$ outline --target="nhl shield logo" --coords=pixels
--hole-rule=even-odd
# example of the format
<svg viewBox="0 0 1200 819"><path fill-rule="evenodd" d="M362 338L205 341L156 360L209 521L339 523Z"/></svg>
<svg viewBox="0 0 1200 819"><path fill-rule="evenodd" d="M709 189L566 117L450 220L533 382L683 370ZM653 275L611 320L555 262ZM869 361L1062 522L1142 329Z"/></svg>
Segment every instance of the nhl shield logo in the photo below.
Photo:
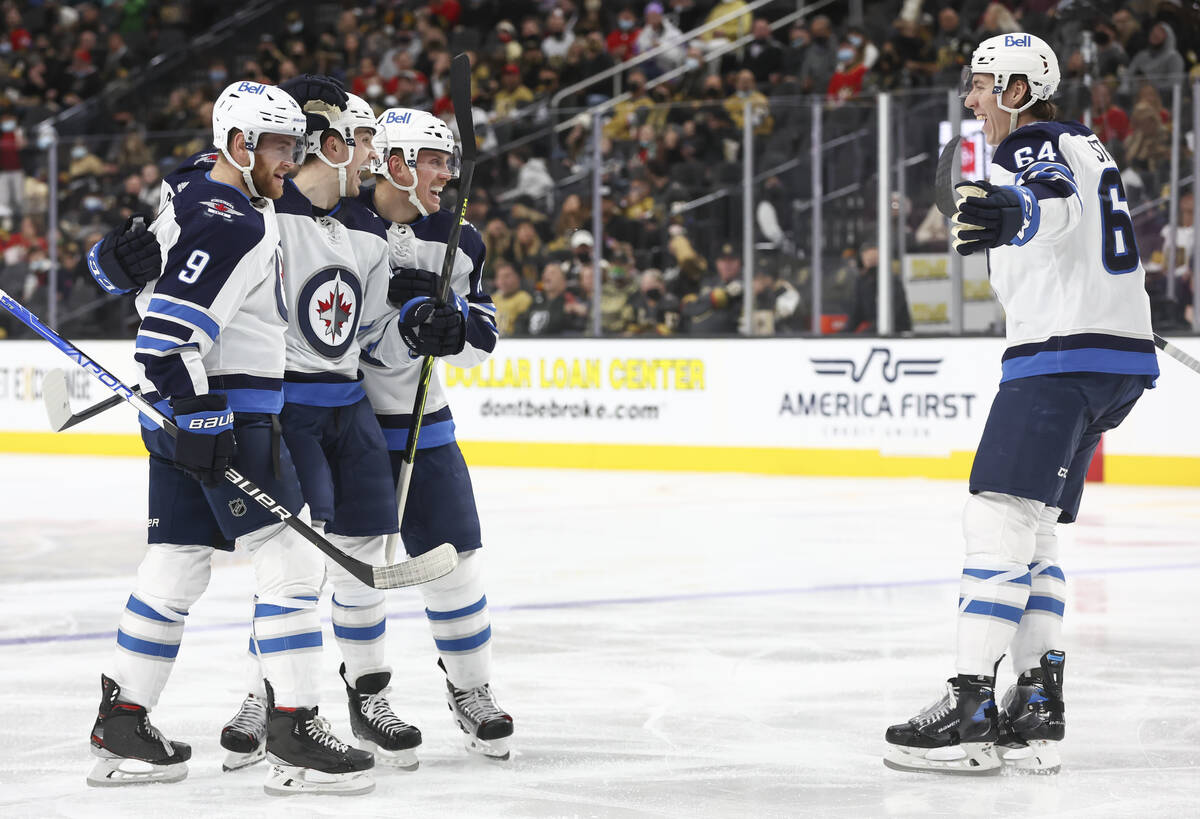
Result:
<svg viewBox="0 0 1200 819"><path fill-rule="evenodd" d="M345 353L355 338L358 328L362 296L362 287L356 275L346 268L332 267L317 272L303 285L296 306L305 313L299 324L302 334L318 353L330 358L337 358Z"/></svg>
<svg viewBox="0 0 1200 819"><path fill-rule="evenodd" d="M241 517L246 514L247 508L244 500L238 498L233 500L229 501L228 505L231 513L234 517Z"/></svg>

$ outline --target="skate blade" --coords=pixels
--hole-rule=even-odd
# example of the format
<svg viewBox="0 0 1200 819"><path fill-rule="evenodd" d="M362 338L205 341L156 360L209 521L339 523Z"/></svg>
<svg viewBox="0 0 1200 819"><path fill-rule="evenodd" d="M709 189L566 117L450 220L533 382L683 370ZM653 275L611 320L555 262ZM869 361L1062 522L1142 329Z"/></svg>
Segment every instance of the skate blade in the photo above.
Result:
<svg viewBox="0 0 1200 819"><path fill-rule="evenodd" d="M310 769L273 762L263 787L266 794L274 796L287 796L303 793L341 795L345 796L367 794L375 789L375 782L369 770L339 774L332 774Z"/></svg>
<svg viewBox="0 0 1200 819"><path fill-rule="evenodd" d="M471 754L483 758L496 761L507 761L512 757L507 738L488 740L483 740L469 735L464 737L464 746Z"/></svg>
<svg viewBox="0 0 1200 819"><path fill-rule="evenodd" d="M131 785L178 782L184 780L189 772L185 761L166 765L155 765L141 760L104 755L98 759L87 777L87 785L94 787L113 787Z"/></svg>
<svg viewBox="0 0 1200 819"><path fill-rule="evenodd" d="M897 771L973 776L986 776L999 775L1002 770L1002 763L991 743L965 743L958 745L931 749L892 747L883 760L886 767Z"/></svg>
<svg viewBox="0 0 1200 819"><path fill-rule="evenodd" d="M1003 764L1003 774L1008 775L1057 775L1061 769L1061 758L1055 741L1043 740L1033 740L1023 746L1015 748L998 748Z"/></svg>
<svg viewBox="0 0 1200 819"><path fill-rule="evenodd" d="M356 743L359 748L373 754L376 764L390 768L407 771L414 771L418 769L419 763L415 748L396 750L384 749L376 743L366 739L356 738Z"/></svg>
<svg viewBox="0 0 1200 819"><path fill-rule="evenodd" d="M225 772L231 772L249 767L265 759L266 755L265 741L254 750L248 753L240 753L233 751L227 751L226 756L222 764L222 770Z"/></svg>

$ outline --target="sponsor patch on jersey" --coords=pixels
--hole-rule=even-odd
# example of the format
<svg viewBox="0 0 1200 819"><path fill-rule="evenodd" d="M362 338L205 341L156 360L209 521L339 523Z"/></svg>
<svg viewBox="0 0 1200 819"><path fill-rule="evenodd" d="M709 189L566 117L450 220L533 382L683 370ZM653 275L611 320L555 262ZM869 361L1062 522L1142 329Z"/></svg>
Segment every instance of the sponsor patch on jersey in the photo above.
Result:
<svg viewBox="0 0 1200 819"><path fill-rule="evenodd" d="M214 198L209 200L200 202L199 205L205 209L205 215L221 217L230 222L235 217L244 215L229 202L218 198Z"/></svg>
<svg viewBox="0 0 1200 819"><path fill-rule="evenodd" d="M297 306L304 314L298 323L301 332L317 353L329 358L337 358L344 354L351 344L357 332L362 299L362 287L356 275L346 268L334 266L320 270L311 277L300 290Z"/></svg>

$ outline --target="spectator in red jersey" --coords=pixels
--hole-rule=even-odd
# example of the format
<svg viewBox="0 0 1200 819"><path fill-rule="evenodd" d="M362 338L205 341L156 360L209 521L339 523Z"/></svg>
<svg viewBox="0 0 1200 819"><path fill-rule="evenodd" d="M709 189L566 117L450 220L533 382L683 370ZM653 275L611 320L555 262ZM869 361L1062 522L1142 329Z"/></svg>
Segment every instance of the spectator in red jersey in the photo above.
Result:
<svg viewBox="0 0 1200 819"><path fill-rule="evenodd" d="M1092 86L1091 97L1092 131L1106 144L1115 141L1123 141L1128 137L1130 129L1129 117L1123 110L1113 105L1111 87L1105 82L1101 81Z"/></svg>
<svg viewBox="0 0 1200 819"><path fill-rule="evenodd" d="M18 123L16 113L11 110L5 110L0 116L0 215L17 215L23 210L23 199L24 173L19 152L25 147L25 137Z"/></svg>
<svg viewBox="0 0 1200 819"><path fill-rule="evenodd" d="M867 68L862 59L860 50L847 40L842 40L837 52L837 67L828 84L827 93L828 99L836 103L840 103L861 93Z"/></svg>
<svg viewBox="0 0 1200 819"><path fill-rule="evenodd" d="M607 51L618 61L625 61L634 56L636 42L640 33L634 13L631 8L625 7L618 14L615 28L607 34L606 45Z"/></svg>

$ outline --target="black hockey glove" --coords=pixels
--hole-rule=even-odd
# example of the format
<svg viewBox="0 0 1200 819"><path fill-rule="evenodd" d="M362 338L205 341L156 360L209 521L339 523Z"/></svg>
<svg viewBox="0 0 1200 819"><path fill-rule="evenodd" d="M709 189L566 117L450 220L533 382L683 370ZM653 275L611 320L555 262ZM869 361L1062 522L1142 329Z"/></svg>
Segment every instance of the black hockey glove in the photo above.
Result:
<svg viewBox="0 0 1200 819"><path fill-rule="evenodd" d="M281 89L293 97L302 108L306 103L316 100L325 102L342 110L346 109L349 99L343 85L335 78L327 75L307 74L302 74L285 81L279 85Z"/></svg>
<svg viewBox="0 0 1200 819"><path fill-rule="evenodd" d="M1000 187L983 180L959 183L955 188L957 211L952 221L953 248L961 255L966 256L984 249L1007 244L1022 246L1033 238L1040 223L1040 206L1030 188L1015 186Z"/></svg>
<svg viewBox="0 0 1200 819"><path fill-rule="evenodd" d="M438 274L424 269L405 267L400 267L393 270L389 283L387 301L398 307L402 307L414 298L433 297L437 295L438 279Z"/></svg>
<svg viewBox="0 0 1200 819"><path fill-rule="evenodd" d="M171 403L175 422L178 428L173 459L178 467L207 486L216 486L221 483L226 469L231 466L236 450L232 411L228 410L226 396L217 394L206 394L193 397L174 399Z"/></svg>
<svg viewBox="0 0 1200 819"><path fill-rule="evenodd" d="M464 350L468 307L467 301L456 296L454 302L438 305L429 297L419 297L411 300L401 308L400 321L400 333L403 340L415 356L445 356L455 354Z"/></svg>
<svg viewBox="0 0 1200 819"><path fill-rule="evenodd" d="M139 290L161 274L161 248L154 234L148 230L144 216L131 216L123 225L109 232L89 250L87 258L88 269L98 286L109 294L123 294Z"/></svg>

